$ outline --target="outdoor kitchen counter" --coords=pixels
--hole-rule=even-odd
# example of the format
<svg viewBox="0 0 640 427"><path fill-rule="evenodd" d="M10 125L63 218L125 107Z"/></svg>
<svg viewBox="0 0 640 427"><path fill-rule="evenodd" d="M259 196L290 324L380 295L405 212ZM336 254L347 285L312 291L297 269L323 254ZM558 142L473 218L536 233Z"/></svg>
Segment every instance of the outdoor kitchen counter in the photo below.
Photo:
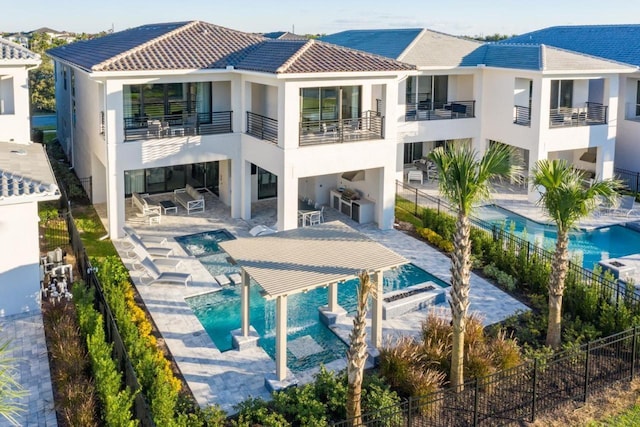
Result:
<svg viewBox="0 0 640 427"><path fill-rule="evenodd" d="M343 193L337 190L330 190L330 197L331 207L350 217L355 221L362 224L368 223L374 221L374 214L375 202L364 198L361 198L353 200L346 200L342 197Z"/></svg>

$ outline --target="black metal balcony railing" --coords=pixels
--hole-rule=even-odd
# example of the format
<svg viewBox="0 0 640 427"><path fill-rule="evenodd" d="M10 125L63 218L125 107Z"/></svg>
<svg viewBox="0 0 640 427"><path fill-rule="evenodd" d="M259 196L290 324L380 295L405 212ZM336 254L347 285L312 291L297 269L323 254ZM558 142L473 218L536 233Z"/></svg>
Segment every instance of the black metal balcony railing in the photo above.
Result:
<svg viewBox="0 0 640 427"><path fill-rule="evenodd" d="M584 107L563 107L550 110L550 121L549 125L553 128L571 126L585 126L605 124L607 123L607 111L608 107L598 103L590 102L586 102Z"/></svg>
<svg viewBox="0 0 640 427"><path fill-rule="evenodd" d="M452 119L471 118L475 117L475 100L465 101L434 102L426 101L409 102L409 99L406 104L405 121L412 121Z"/></svg>
<svg viewBox="0 0 640 427"><path fill-rule="evenodd" d="M125 137L125 141L141 140L215 134L232 133L232 111L218 111L220 112L197 113L170 115L159 116L140 118L124 118Z"/></svg>
<svg viewBox="0 0 640 427"><path fill-rule="evenodd" d="M278 141L278 121L271 118L247 111L247 129L246 133L257 138L275 143L276 145Z"/></svg>
<svg viewBox="0 0 640 427"><path fill-rule="evenodd" d="M531 126L531 109L528 107L516 105L514 107L514 124L525 126Z"/></svg>
<svg viewBox="0 0 640 427"><path fill-rule="evenodd" d="M300 134L299 141L300 146L337 143L354 142L365 140L376 140L384 138L384 118L374 111L367 111L360 117L338 120L301 121L299 130Z"/></svg>

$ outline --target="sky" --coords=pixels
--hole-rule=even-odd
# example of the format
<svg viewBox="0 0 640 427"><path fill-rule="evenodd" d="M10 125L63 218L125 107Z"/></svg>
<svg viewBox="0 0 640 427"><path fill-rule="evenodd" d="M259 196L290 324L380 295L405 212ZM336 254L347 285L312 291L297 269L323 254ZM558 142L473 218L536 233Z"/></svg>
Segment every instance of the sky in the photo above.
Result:
<svg viewBox="0 0 640 427"><path fill-rule="evenodd" d="M0 17L0 32L30 31L42 27L47 27L61 31L95 33L113 28L116 31L151 23L199 20L234 29L249 32L293 31L299 34L329 34L349 29L424 28L455 35L477 36L499 34L519 34L554 25L614 24L640 24L640 0L466 0L447 1L437 0L324 0L320 1L300 0L238 0L234 2L215 0L145 0L141 1L109 0L94 1L90 0L0 0L4 3Z"/></svg>

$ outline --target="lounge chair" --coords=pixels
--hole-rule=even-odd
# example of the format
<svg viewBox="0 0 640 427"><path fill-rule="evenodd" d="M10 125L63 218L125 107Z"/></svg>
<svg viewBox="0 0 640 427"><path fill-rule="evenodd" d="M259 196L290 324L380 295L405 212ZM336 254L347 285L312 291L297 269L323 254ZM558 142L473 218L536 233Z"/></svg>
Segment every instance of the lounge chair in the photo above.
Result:
<svg viewBox="0 0 640 427"><path fill-rule="evenodd" d="M167 283L183 283L185 286L192 281L192 276L190 273L174 272L162 272L152 260L148 258L145 258L140 261L140 265L144 268L145 272L151 279L149 282L145 282L142 276L140 279L142 284L149 285L160 282Z"/></svg>
<svg viewBox="0 0 640 427"><path fill-rule="evenodd" d="M146 237L145 236L144 241L162 245L164 245L168 243L168 239L165 237ZM123 226L122 228L125 233L129 236L132 235L137 235L140 239L141 237L135 230L128 226Z"/></svg>
<svg viewBox="0 0 640 427"><path fill-rule="evenodd" d="M168 267L176 269L182 264L182 260L174 258L153 258L151 254L143 247L137 244L133 249L134 254L136 255L137 259L133 261L133 268L137 270L144 269L144 268L140 263L143 259L148 258L152 260L156 265Z"/></svg>
<svg viewBox="0 0 640 427"><path fill-rule="evenodd" d="M254 227L248 232L253 236L255 237L257 236L261 236L271 234L273 234L277 232L277 230L271 228L264 225L258 225Z"/></svg>
<svg viewBox="0 0 640 427"><path fill-rule="evenodd" d="M625 195L620 197L618 205L612 209L611 208L611 213L615 215L628 216L633 213L639 212L634 208L635 200L635 196L629 196Z"/></svg>
<svg viewBox="0 0 640 427"><path fill-rule="evenodd" d="M140 237L136 234L127 235L131 241L133 245L133 249L135 249L135 246L140 246L144 248L150 255L160 257L167 257L173 254L173 249L166 247L154 247L146 246ZM127 255L131 256L132 252L130 251Z"/></svg>

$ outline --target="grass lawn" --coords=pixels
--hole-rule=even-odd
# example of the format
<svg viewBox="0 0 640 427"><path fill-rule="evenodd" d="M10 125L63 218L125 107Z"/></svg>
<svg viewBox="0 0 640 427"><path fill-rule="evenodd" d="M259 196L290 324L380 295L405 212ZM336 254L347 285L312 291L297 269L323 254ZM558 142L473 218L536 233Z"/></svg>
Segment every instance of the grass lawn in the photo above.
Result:
<svg viewBox="0 0 640 427"><path fill-rule="evenodd" d="M636 426L640 424L640 404L637 404L625 412L615 416L608 417L599 421L593 421L586 425L589 427L612 426L626 427L624 426Z"/></svg>
<svg viewBox="0 0 640 427"><path fill-rule="evenodd" d="M116 249L110 239L99 240L107 233L95 210L92 206L76 206L73 210L74 219L87 253L92 257L100 259L109 256L118 256Z"/></svg>

